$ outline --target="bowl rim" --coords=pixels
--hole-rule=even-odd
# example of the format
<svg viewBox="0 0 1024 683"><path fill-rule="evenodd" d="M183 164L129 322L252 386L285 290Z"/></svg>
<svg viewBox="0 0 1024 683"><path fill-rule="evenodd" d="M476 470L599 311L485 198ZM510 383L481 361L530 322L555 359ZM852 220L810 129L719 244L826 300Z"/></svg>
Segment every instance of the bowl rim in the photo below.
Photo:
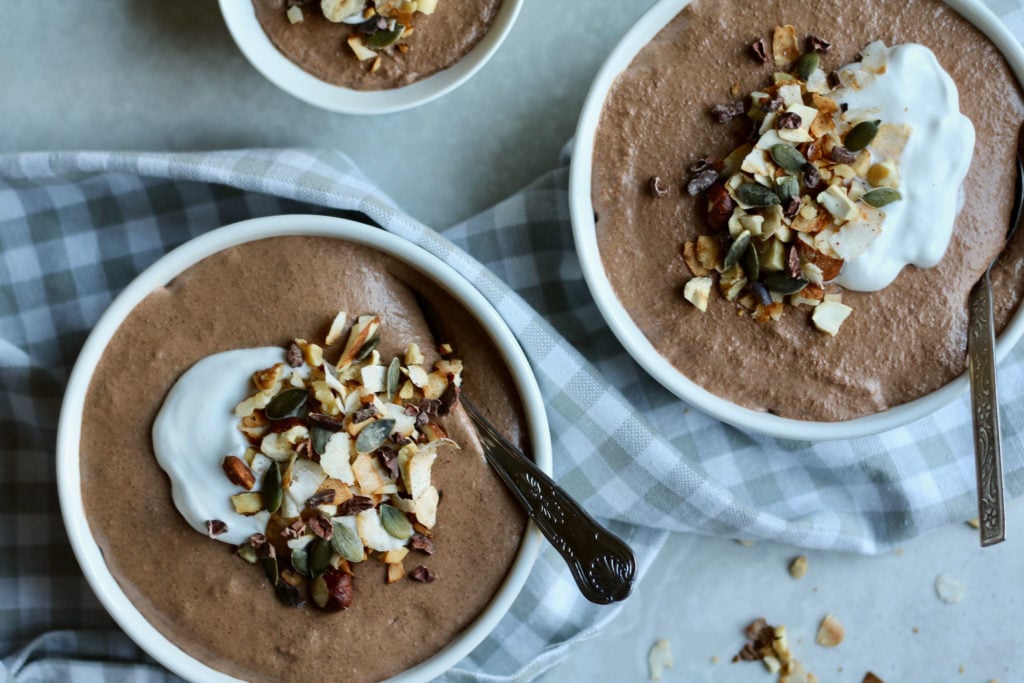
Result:
<svg viewBox="0 0 1024 683"><path fill-rule="evenodd" d="M82 409L95 366L122 321L142 299L203 258L233 246L265 238L290 235L325 236L367 246L398 259L430 278L451 294L483 325L509 368L524 409L530 442L536 463L546 474L552 472L552 452L544 401L529 362L507 324L480 291L450 265L417 245L382 229L346 219L312 215L288 214L245 220L212 230L173 249L139 274L110 304L87 338L72 371L63 398L58 425L56 456L58 495L64 524L73 550L87 581L108 613L137 645L172 672L189 680L223 683L239 681L188 655L147 621L127 596L106 565L86 519L82 497L79 458ZM392 683L408 683L431 680L454 666L490 633L517 598L535 562L542 540L539 530L530 522L508 574L483 612L447 646L429 658L387 680Z"/></svg>
<svg viewBox="0 0 1024 683"><path fill-rule="evenodd" d="M311 105L334 112L359 115L372 115L392 113L416 107L443 96L468 80L485 65L502 44L515 23L525 0L503 0L494 21L480 41L465 55L449 67L413 83L395 88L371 91L363 91L331 84L304 70L280 52L265 33L256 16L251 0L219 0L221 14L236 45L252 66L278 88Z"/></svg>
<svg viewBox="0 0 1024 683"><path fill-rule="evenodd" d="M569 206L573 237L584 278L600 312L616 337L633 359L654 379L675 395L710 416L741 429L779 438L803 441L827 441L875 435L926 417L965 393L969 387L966 372L932 392L909 402L870 415L839 422L807 421L784 417L740 406L714 394L687 377L657 352L615 295L604 269L599 253L591 194L592 155L595 135L605 99L617 76L628 67L638 52L692 0L659 0L623 36L601 66L587 94L577 126L570 167ZM1024 88L1024 48L994 14L978 0L941 0L981 31L1001 52ZM1024 305L1020 305L996 341L996 360L1001 361L1024 335Z"/></svg>

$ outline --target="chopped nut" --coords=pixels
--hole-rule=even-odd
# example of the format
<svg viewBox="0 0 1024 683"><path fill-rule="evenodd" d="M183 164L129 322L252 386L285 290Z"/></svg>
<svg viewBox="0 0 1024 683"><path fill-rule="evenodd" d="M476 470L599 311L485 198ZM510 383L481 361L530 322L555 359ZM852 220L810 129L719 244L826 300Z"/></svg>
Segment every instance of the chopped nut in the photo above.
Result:
<svg viewBox="0 0 1024 683"><path fill-rule="evenodd" d="M263 509L262 493L258 492L247 492L231 496L231 501L236 512L242 515L255 515Z"/></svg>
<svg viewBox="0 0 1024 683"><path fill-rule="evenodd" d="M940 574L935 581L935 591L939 598L945 602L952 604L960 602L966 595L966 589L963 583L957 579L947 574Z"/></svg>
<svg viewBox="0 0 1024 683"><path fill-rule="evenodd" d="M374 59L378 56L376 52L366 47L362 38L357 34L352 34L347 39L347 43L359 61L365 61L369 59Z"/></svg>
<svg viewBox="0 0 1024 683"><path fill-rule="evenodd" d="M800 579L807 573L808 564L806 556L800 555L792 560L789 566L789 574L795 579Z"/></svg>
<svg viewBox="0 0 1024 683"><path fill-rule="evenodd" d="M862 683L884 683L884 681L876 675L871 672L867 672L863 678Z"/></svg>
<svg viewBox="0 0 1024 683"><path fill-rule="evenodd" d="M778 26L774 28L772 49L774 62L777 67L785 67L796 61L800 57L801 53L796 36L796 31L794 27L790 25Z"/></svg>
<svg viewBox="0 0 1024 683"><path fill-rule="evenodd" d="M707 277L696 277L688 281L684 287L684 298L702 312L706 311L713 282L711 278Z"/></svg>
<svg viewBox="0 0 1024 683"><path fill-rule="evenodd" d="M239 458L233 455L225 456L222 467L229 480L234 484L243 488L248 491L252 489L255 484L255 476L247 464Z"/></svg>
<svg viewBox="0 0 1024 683"><path fill-rule="evenodd" d="M683 259L692 274L697 277L704 277L708 275L710 270L702 265L699 260L697 252L697 242L686 242L683 247Z"/></svg>
<svg viewBox="0 0 1024 683"><path fill-rule="evenodd" d="M841 303L826 300L816 306L812 316L812 321L817 329L832 336L836 335L844 321L852 312L851 308Z"/></svg>
<svg viewBox="0 0 1024 683"><path fill-rule="evenodd" d="M844 628L837 618L831 614L827 614L820 623L816 638L816 643L825 647L834 647L838 645L843 641L844 635Z"/></svg>
<svg viewBox="0 0 1024 683"><path fill-rule="evenodd" d="M330 346L340 339L344 329L347 319L347 313L341 310L335 317L332 322L328 333L325 339L325 345Z"/></svg>

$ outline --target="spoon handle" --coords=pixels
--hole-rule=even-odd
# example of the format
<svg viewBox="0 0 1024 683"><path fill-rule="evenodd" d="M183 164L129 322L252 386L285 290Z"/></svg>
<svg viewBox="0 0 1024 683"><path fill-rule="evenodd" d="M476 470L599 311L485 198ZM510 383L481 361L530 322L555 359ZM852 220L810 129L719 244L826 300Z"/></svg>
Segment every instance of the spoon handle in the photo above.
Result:
<svg viewBox="0 0 1024 683"><path fill-rule="evenodd" d="M981 546L993 545L1005 540L1004 504L998 404L995 376L995 343L991 285L988 271L972 290L969 297L968 338L969 374L972 402Z"/></svg>
<svg viewBox="0 0 1024 683"><path fill-rule="evenodd" d="M607 604L625 599L630 594L636 572L635 557L628 545L593 519L577 502L506 439L478 412L471 402L463 398L462 403L477 429L488 460L546 538L562 556L583 596L596 604Z"/></svg>

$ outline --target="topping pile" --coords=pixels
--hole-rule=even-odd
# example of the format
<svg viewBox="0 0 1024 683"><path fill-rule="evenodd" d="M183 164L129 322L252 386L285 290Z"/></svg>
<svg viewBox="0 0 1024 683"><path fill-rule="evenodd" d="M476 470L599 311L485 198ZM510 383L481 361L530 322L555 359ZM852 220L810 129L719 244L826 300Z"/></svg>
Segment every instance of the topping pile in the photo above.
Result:
<svg viewBox="0 0 1024 683"><path fill-rule="evenodd" d="M458 406L463 362L449 357L453 349L445 343L438 350L442 357L429 370L417 344L409 344L403 357L385 363L376 349L381 339L380 320L376 315L358 316L334 365L325 360L324 347L298 338L288 348L287 361L257 372L251 378L256 391L234 408L239 428L251 445L242 458L230 455L223 460L224 473L241 491L230 499L237 513L266 517L266 533L256 534L238 548L239 557L263 567L279 598L290 606L301 606L309 599L322 610L335 611L349 607L353 596L351 564L375 556L387 566L386 579L389 585L406 577L404 561L411 550L433 555L432 536L440 494L431 483L431 469L440 447L458 447L436 420ZM325 341L328 348L342 339L347 317L343 311L335 318ZM407 575L419 582L432 582L435 576L420 564ZM206 524L211 537L227 531L224 523L214 519Z"/></svg>
<svg viewBox="0 0 1024 683"><path fill-rule="evenodd" d="M859 62L825 74L820 55L829 52L831 44L813 35L806 38L807 51L801 52L793 26L781 26L774 29L771 54L763 38L751 47L756 58L766 64L773 61L776 68L771 84L742 101L714 106L709 112L719 123L744 126L748 140L722 159L707 157L689 166L688 194L707 196L708 222L714 233L684 244L682 256L694 277L685 284L684 297L701 311L706 310L717 271L717 289L726 300L738 303L741 315L748 313L760 323L781 319L786 304L813 306L812 321L819 330L834 336L852 309L841 303L841 294L832 282L845 264L863 253L882 230L886 205L900 200L898 163L911 130L909 126L889 124L874 118L877 112L848 110L836 100L842 89L862 89L886 71L888 50L880 41L863 48ZM650 193L656 199L669 193L660 177L650 179Z"/></svg>
<svg viewBox="0 0 1024 683"><path fill-rule="evenodd" d="M429 15L434 13L439 0L319 0L320 8L326 20L336 23L346 23L354 26L355 30L345 41L358 60L363 61L372 60L370 70L374 72L380 67L382 56L388 54L385 50L392 46L403 54L409 51L409 45L400 42L414 33L413 20L415 14ZM304 18L302 6L311 4L317 0L288 0L287 17L292 24L301 23Z"/></svg>

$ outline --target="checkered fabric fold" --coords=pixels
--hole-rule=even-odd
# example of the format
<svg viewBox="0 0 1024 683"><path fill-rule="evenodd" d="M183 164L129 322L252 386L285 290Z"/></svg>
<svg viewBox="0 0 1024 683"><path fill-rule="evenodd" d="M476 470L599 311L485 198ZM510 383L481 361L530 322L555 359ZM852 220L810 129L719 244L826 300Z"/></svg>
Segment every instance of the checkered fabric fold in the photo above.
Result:
<svg viewBox="0 0 1024 683"><path fill-rule="evenodd" d="M439 255L475 284L505 318L531 360L549 410L557 480L635 547L642 573L649 567L669 530L777 541L801 546L872 553L882 551L933 528L975 515L973 454L966 397L918 423L874 437L818 446L748 435L693 411L654 382L626 355L601 319L583 281L567 224L567 169L556 170L490 210L462 224L435 233L402 212L337 151L251 150L192 154L77 153L0 156L0 622L0 681L153 681L173 679L116 630L83 579L63 533L54 484L54 444L59 405L70 369L88 332L110 301L131 279L168 250L209 229L247 218L284 213L320 213L364 218ZM489 638L445 678L454 681L528 680L563 659L571 645L596 633L618 610L583 601L557 553L545 547L524 592ZM1007 495L1024 493L1024 349L1018 347L1000 367ZM1011 7L1013 28L1024 23L1020 8Z"/></svg>

